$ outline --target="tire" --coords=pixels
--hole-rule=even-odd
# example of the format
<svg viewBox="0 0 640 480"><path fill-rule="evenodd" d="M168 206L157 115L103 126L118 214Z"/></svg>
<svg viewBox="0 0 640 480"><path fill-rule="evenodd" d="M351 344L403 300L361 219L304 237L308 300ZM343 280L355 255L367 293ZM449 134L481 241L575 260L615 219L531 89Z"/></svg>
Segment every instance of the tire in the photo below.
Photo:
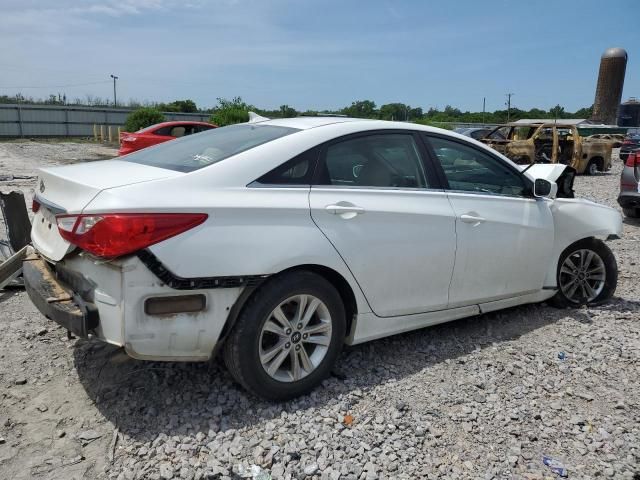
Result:
<svg viewBox="0 0 640 480"><path fill-rule="evenodd" d="M638 218L640 215L639 213L640 209L631 207L632 208L623 208L623 212L626 217L633 218Z"/></svg>
<svg viewBox="0 0 640 480"><path fill-rule="evenodd" d="M329 375L341 351L346 333L345 309L339 293L331 283L315 273L304 271L298 271L273 278L260 288L247 302L223 347L223 355L226 366L236 381L252 394L268 400L279 401L290 399L308 393ZM296 324L296 313L305 297L303 312L314 310L305 328L300 328L304 319Z"/></svg>
<svg viewBox="0 0 640 480"><path fill-rule="evenodd" d="M596 161L592 160L591 160L588 165L585 171L586 174L591 176L595 175L598 171L598 165Z"/></svg>
<svg viewBox="0 0 640 480"><path fill-rule="evenodd" d="M595 238L589 238L578 241L567 248L560 256L557 269L557 278L558 292L548 301L551 305L559 308L574 307L579 307L583 305L597 305L607 302L613 295L616 289L618 272L615 256L605 243ZM571 279L579 275L578 270L582 270L581 276L572 284ZM583 280L587 282L589 288L582 286ZM575 282L579 283L574 292L572 292ZM571 264L578 268L569 273L572 269ZM582 268L581 262L586 265ZM603 279L601 273L605 274Z"/></svg>

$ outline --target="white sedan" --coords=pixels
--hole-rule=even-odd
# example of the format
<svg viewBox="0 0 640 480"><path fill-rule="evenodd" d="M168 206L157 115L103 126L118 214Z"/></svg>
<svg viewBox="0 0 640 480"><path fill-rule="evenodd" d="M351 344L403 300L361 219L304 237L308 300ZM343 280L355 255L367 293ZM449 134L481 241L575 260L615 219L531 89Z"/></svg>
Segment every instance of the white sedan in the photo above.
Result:
<svg viewBox="0 0 640 480"><path fill-rule="evenodd" d="M233 377L250 392L269 399L287 399L310 391L329 373L345 343L351 345L439 323L527 303L547 301L563 307L605 302L613 295L617 281L616 260L604 241L621 236L621 215L616 210L573 196L573 171L562 165L534 165L525 170L479 142L455 133L413 124L326 117L297 118L254 122L221 128L153 147L113 160L41 169L34 203L33 248L23 267L28 293L41 312L76 335L96 338L124 348L129 355L138 359L204 362L220 351Z"/></svg>

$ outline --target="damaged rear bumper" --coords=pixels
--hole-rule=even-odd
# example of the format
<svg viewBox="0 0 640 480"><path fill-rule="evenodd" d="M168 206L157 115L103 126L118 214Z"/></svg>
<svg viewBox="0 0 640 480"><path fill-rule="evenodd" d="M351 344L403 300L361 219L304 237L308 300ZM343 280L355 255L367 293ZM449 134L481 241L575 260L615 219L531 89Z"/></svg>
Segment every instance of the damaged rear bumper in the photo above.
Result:
<svg viewBox="0 0 640 480"><path fill-rule="evenodd" d="M30 253L23 262L23 275L26 290L31 300L41 313L76 335L85 337L99 326L99 318L98 311L95 305L84 300L68 286L57 278L55 273L46 261L36 253Z"/></svg>

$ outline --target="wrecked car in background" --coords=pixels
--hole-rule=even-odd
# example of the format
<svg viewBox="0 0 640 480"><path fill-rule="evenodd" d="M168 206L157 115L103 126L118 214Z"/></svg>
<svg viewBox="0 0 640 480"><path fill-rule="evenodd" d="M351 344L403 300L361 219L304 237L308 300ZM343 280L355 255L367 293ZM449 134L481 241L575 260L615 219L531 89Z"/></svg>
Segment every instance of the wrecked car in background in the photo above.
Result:
<svg viewBox="0 0 640 480"><path fill-rule="evenodd" d="M611 168L611 157L613 145L611 140L589 137L581 137L577 127L571 124L559 123L533 123L529 124L513 123L498 127L490 134L481 141L519 164L544 163L560 163L570 166L575 169L577 173L592 175L599 171L604 172ZM501 134L505 139L497 138L497 133Z"/></svg>
<svg viewBox="0 0 640 480"><path fill-rule="evenodd" d="M613 148L620 148L624 141L626 137L624 134L618 134L615 133L611 134L593 134L586 137L591 140L595 139L604 140L611 142Z"/></svg>

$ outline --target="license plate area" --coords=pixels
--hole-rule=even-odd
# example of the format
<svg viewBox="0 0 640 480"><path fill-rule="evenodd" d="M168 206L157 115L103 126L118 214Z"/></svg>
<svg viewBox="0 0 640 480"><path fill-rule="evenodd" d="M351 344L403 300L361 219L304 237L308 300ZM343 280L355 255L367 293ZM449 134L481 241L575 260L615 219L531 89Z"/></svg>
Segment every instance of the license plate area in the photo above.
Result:
<svg viewBox="0 0 640 480"><path fill-rule="evenodd" d="M60 235L54 214L43 205L34 216L32 228L32 241L35 248L46 257L54 261L60 261L73 247Z"/></svg>

